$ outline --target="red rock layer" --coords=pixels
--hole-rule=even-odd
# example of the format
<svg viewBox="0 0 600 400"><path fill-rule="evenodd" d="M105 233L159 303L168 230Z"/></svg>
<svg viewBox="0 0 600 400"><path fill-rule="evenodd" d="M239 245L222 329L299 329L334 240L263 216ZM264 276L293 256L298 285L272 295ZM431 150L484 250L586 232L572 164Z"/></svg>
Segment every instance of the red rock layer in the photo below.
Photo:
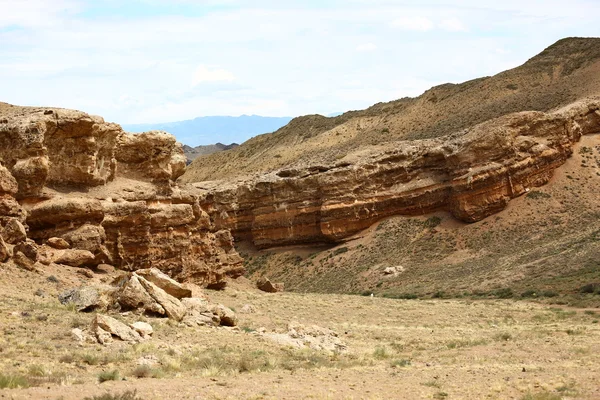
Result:
<svg viewBox="0 0 600 400"><path fill-rule="evenodd" d="M554 172L572 154L572 146L582 135L600 133L600 101L590 100L577 103L553 113L525 112L508 115L439 139L396 143L392 148L373 148L349 155L333 166L314 166L283 170L235 183L205 182L193 184L204 197L202 207L208 211L218 229L230 229L237 238L248 240L261 248L294 244L341 241L383 218L393 215L417 215L445 209L462 221L473 222L503 210L511 199L548 182Z"/></svg>

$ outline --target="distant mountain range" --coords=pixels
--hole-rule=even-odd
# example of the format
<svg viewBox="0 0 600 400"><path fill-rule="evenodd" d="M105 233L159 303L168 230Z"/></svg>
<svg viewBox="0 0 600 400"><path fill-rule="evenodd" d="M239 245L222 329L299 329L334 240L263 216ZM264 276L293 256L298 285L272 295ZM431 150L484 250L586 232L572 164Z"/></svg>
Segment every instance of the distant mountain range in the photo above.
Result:
<svg viewBox="0 0 600 400"><path fill-rule="evenodd" d="M250 138L260 134L273 132L290 122L291 117L266 117L254 115L243 115L238 117L224 116L212 116L200 117L190 120L150 124L122 124L123 129L130 132L142 132L152 130L161 130L166 131L174 135L178 141L188 146L211 145L215 143L242 143Z"/></svg>
<svg viewBox="0 0 600 400"><path fill-rule="evenodd" d="M203 145L192 147L187 145L183 145L183 149L189 163L199 156L209 155L218 152L228 150L235 148L240 145L236 143L232 143L227 145L221 143L217 143L212 145Z"/></svg>

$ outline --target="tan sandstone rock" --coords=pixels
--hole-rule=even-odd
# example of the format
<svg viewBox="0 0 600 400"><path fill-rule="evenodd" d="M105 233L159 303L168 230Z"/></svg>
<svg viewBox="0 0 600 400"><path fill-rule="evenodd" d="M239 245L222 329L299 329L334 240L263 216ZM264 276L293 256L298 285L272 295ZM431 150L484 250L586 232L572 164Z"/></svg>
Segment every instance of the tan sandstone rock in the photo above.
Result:
<svg viewBox="0 0 600 400"><path fill-rule="evenodd" d="M141 309L147 312L160 315L166 315L166 311L146 290L139 280L137 275L133 274L120 292L118 297L118 301L123 308L128 309Z"/></svg>
<svg viewBox="0 0 600 400"><path fill-rule="evenodd" d="M192 294L191 290L184 288L181 284L155 268L151 268L149 269L137 270L136 275L140 276L153 283L157 286L162 289L169 294L179 299L187 297L191 297Z"/></svg>
<svg viewBox="0 0 600 400"><path fill-rule="evenodd" d="M91 330L95 333L96 337L101 344L109 344L114 336L115 337L127 342L134 343L139 342L143 340L142 336L134 329L119 321L111 317L105 315L97 314L93 320Z"/></svg>
<svg viewBox="0 0 600 400"><path fill-rule="evenodd" d="M139 281L144 288L153 299L164 308L165 312L169 318L171 318L177 321L181 321L185 315L186 309L178 299L170 295L160 288L152 283L141 277L138 277Z"/></svg>

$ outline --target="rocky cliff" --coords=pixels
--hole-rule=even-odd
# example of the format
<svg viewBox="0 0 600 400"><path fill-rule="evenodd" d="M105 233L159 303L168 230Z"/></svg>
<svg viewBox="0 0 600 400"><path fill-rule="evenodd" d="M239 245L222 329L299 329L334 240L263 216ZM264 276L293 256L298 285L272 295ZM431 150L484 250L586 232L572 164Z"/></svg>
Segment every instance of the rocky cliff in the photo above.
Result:
<svg viewBox="0 0 600 400"><path fill-rule="evenodd" d="M478 221L505 208L510 200L548 182L556 168L563 164L572 153L572 146L583 135L600 133L600 102L597 98L577 102L551 113L525 112L510 114L440 138L424 140L400 141L377 146L366 146L330 165L316 165L285 169L232 182L216 181L193 184L202 200L201 205L213 218L218 229L231 229L236 237L247 240L262 248L275 246L324 242L338 242L384 218L393 215L418 215L440 210L450 211L459 220L470 222Z"/></svg>
<svg viewBox="0 0 600 400"><path fill-rule="evenodd" d="M233 247L233 240L229 231L216 229L200 205L198 196L181 190L173 181L184 173L186 159L180 146L171 135L158 131L133 135L124 132L118 125L104 122L102 118L71 110L21 107L0 103L0 263L11 258L16 263L33 269L52 262L74 266L95 266L105 262L126 270L156 267L178 278L208 285L221 285L226 275L237 276L243 273L242 261Z"/></svg>

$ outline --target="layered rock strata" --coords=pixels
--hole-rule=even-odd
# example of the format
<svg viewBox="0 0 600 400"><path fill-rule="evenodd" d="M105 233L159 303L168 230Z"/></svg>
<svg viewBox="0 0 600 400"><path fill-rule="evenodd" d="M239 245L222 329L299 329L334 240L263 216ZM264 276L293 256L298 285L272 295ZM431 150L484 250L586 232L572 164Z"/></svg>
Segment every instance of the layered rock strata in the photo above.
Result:
<svg viewBox="0 0 600 400"><path fill-rule="evenodd" d="M552 113L526 112L511 114L438 139L396 142L392 145L370 147L348 155L334 165L300 166L232 182L203 182L193 184L204 199L201 203L214 220L217 229L230 229L237 238L250 241L260 248L318 242L338 242L390 215L417 215L442 210L450 211L460 221L473 222L503 210L510 200L548 182L556 168L562 165L572 153L572 148L582 135L600 133L600 99L588 99Z"/></svg>
<svg viewBox="0 0 600 400"><path fill-rule="evenodd" d="M0 104L0 250L0 262L6 261L14 252L13 246L32 238L31 246L36 249L28 257L32 262L59 263L80 267L107 263L126 270L157 267L177 278L215 286L222 285L226 276L238 276L243 273L242 260L233 247L233 239L229 231L216 229L200 205L200 196L180 190L174 182L184 172L186 160L181 147L172 135L157 131L134 135L123 132L119 125L104 122L102 118L71 110L19 107Z"/></svg>

